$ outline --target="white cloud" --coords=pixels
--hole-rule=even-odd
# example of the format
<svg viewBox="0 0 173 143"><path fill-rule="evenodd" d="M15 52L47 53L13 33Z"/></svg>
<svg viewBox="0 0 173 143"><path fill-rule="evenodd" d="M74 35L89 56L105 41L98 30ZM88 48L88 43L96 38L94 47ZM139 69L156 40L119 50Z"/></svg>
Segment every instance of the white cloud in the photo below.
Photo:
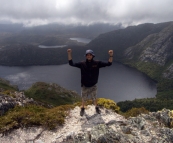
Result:
<svg viewBox="0 0 173 143"><path fill-rule="evenodd" d="M136 24L148 22L156 23L160 22L171 21L173 20L172 12L173 13L173 0L36 0L9 0L11 1L4 0L0 0L0 21L10 21L16 23L22 23L29 26L34 25L46 24L54 22L58 22L68 24L75 23L88 24L97 22L118 23L122 23L126 25L131 24Z"/></svg>

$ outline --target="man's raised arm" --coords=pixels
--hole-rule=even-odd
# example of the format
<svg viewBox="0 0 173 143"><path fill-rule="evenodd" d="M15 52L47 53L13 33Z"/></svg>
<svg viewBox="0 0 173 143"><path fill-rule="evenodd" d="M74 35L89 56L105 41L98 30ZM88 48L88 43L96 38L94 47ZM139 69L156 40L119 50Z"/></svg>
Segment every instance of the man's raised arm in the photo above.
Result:
<svg viewBox="0 0 173 143"><path fill-rule="evenodd" d="M69 65L71 66L80 68L81 64L79 63L73 63L72 58L72 50L70 49L67 50L68 55Z"/></svg>

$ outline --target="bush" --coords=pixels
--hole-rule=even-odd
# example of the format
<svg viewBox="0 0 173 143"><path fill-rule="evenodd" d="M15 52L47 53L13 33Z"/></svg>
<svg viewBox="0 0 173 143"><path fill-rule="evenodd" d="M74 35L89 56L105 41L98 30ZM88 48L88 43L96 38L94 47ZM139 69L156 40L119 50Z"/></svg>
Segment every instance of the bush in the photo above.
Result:
<svg viewBox="0 0 173 143"><path fill-rule="evenodd" d="M118 113L120 109L118 105L117 107L117 104L112 100L103 98L99 98L97 102L98 105L107 109L112 109L113 111Z"/></svg>
<svg viewBox="0 0 173 143"><path fill-rule="evenodd" d="M55 108L49 109L45 108L45 107L33 105L29 105L25 107L17 106L13 109L9 110L5 115L0 117L0 133L5 132L11 130L15 128L33 126L41 126L45 128L52 129L54 129L56 126L64 124L65 118L68 114L68 110L69 110L75 107L72 105L65 105L59 106Z"/></svg>
<svg viewBox="0 0 173 143"><path fill-rule="evenodd" d="M135 117L143 113L143 114L147 114L150 112L143 107L141 108L133 108L124 113L120 113L126 118L131 117Z"/></svg>

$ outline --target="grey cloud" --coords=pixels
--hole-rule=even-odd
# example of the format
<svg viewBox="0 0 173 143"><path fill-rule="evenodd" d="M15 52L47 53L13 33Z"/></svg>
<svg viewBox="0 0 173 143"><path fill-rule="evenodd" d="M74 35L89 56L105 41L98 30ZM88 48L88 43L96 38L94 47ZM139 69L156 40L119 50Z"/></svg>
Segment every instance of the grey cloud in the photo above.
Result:
<svg viewBox="0 0 173 143"><path fill-rule="evenodd" d="M54 22L67 23L65 24L77 23L88 24L96 22L117 23L123 23L124 25L133 24L138 24L148 22L157 23L159 22L172 21L173 19L172 15L173 11L173 1L171 0L120 0L77 0L9 0L11 1L4 0L0 0L0 21L9 21L18 23L22 23L26 25L36 25L49 23Z"/></svg>

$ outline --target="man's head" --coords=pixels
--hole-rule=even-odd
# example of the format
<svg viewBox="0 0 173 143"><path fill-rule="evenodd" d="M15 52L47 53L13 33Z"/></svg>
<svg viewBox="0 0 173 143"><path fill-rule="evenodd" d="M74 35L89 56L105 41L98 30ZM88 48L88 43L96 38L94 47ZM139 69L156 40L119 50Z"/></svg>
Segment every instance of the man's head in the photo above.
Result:
<svg viewBox="0 0 173 143"><path fill-rule="evenodd" d="M90 61L91 60L95 57L94 52L91 50L86 50L86 54L84 55L86 55L86 59Z"/></svg>

